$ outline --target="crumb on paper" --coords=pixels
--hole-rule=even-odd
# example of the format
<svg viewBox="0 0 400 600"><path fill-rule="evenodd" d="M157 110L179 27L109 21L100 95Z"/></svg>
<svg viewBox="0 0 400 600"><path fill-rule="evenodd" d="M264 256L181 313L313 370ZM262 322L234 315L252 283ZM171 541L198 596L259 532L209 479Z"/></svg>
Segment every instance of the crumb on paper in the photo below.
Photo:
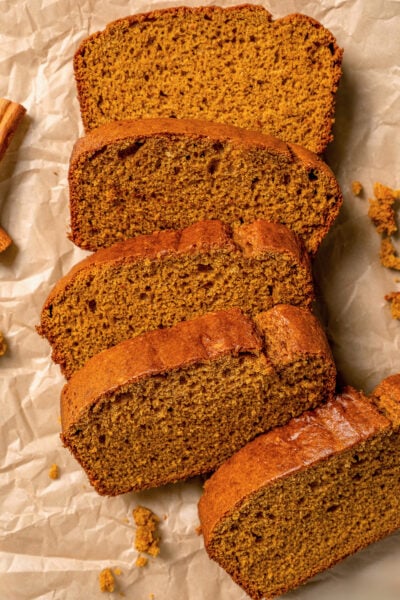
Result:
<svg viewBox="0 0 400 600"><path fill-rule="evenodd" d="M52 464L50 468L48 473L49 477L50 478L54 480L59 478L59 468L57 464Z"/></svg>
<svg viewBox="0 0 400 600"><path fill-rule="evenodd" d="M119 576L122 574L122 570L118 567L114 568L113 571L114 575Z"/></svg>
<svg viewBox="0 0 400 600"><path fill-rule="evenodd" d="M4 336L0 330L0 356L2 356L6 353L7 349L7 345L5 341Z"/></svg>
<svg viewBox="0 0 400 600"><path fill-rule="evenodd" d="M400 257L397 255L396 250L390 237L386 238L383 238L381 242L380 253L380 260L382 265L387 268L391 269L400 270Z"/></svg>
<svg viewBox="0 0 400 600"><path fill-rule="evenodd" d="M369 200L369 207L368 214L376 228L378 233L389 236L396 232L397 228L395 216L395 203L400 197L400 190L394 190L378 182L374 184L374 192L375 198Z"/></svg>
<svg viewBox="0 0 400 600"><path fill-rule="evenodd" d="M352 191L355 196L359 196L363 191L363 187L360 181L355 180L354 182L353 180L351 187L352 187Z"/></svg>
<svg viewBox="0 0 400 600"><path fill-rule="evenodd" d="M149 600L154 600L155 598L155 597L154 593L150 593L149 596Z"/></svg>
<svg viewBox="0 0 400 600"><path fill-rule="evenodd" d="M146 566L148 562L148 558L144 556L141 555L140 554L136 560L135 565L140 568L142 568Z"/></svg>
<svg viewBox="0 0 400 600"><path fill-rule="evenodd" d="M201 525L198 525L195 529L195 531L198 536L202 535L202 529Z"/></svg>
<svg viewBox="0 0 400 600"><path fill-rule="evenodd" d="M115 588L115 581L114 576L110 568L106 568L101 571L101 572L99 576L99 580L100 588L101 592L114 592Z"/></svg>
<svg viewBox="0 0 400 600"><path fill-rule="evenodd" d="M149 509L138 505L133 511L133 516L136 526L135 547L139 552L143 552L152 556L156 556L160 553L159 538L156 534L157 527L160 519Z"/></svg>
<svg viewBox="0 0 400 600"><path fill-rule="evenodd" d="M391 306L390 305L392 318L395 319L400 320L400 292L391 292L385 296L385 300L389 302L390 302Z"/></svg>

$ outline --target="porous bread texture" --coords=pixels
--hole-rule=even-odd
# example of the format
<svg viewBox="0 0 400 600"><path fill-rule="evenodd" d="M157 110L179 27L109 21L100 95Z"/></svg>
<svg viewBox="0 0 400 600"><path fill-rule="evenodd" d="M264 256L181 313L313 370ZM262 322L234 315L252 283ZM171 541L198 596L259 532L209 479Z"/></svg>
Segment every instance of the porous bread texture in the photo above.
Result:
<svg viewBox="0 0 400 600"><path fill-rule="evenodd" d="M74 69L82 118L86 131L110 121L151 117L200 118L264 132L304 146L317 153L322 153L332 138L331 128L334 121L335 95L341 75L342 52L333 35L317 21L305 15L295 14L273 21L270 13L259 5L242 5L224 9L220 7L175 8L131 16L109 24L105 30L94 34L82 42L74 57Z"/></svg>
<svg viewBox="0 0 400 600"><path fill-rule="evenodd" d="M207 553L254 599L271 599L292 589L351 554L400 527L400 468L398 459L400 448L400 374L383 381L370 398L350 388L325 404L250 442L221 466L205 484L204 493L199 503L199 514Z"/></svg>
<svg viewBox="0 0 400 600"><path fill-rule="evenodd" d="M180 229L200 220L219 219L233 225L262 219L287 225L302 238L308 251L314 254L338 214L342 201L342 195L334 175L328 166L314 154L301 147L283 142L273 137L227 125L198 120L158 119L110 122L77 141L72 152L69 171L71 227L70 239L77 245L88 250L96 250L127 238L167 229Z"/></svg>
<svg viewBox="0 0 400 600"><path fill-rule="evenodd" d="M90 482L100 494L112 495L159 486L211 471L247 442L263 431L282 423L329 398L334 392L336 371L325 335L317 320L307 309L285 305L279 305L258 316L257 326L237 308L210 313L165 329L149 332L97 354L72 376L64 388L61 400L62 440L85 470Z"/></svg>
<svg viewBox="0 0 400 600"><path fill-rule="evenodd" d="M207 221L196 223L183 230L159 232L118 243L107 249L100 250L82 261L57 283L44 304L38 332L47 338L52 348L52 357L68 378L93 355L120 342L150 330L169 326L212 310L240 307L247 315L253 315L280 303L310 307L314 297L310 260L299 238L285 226L260 220L247 225L241 225L233 230L219 221Z"/></svg>

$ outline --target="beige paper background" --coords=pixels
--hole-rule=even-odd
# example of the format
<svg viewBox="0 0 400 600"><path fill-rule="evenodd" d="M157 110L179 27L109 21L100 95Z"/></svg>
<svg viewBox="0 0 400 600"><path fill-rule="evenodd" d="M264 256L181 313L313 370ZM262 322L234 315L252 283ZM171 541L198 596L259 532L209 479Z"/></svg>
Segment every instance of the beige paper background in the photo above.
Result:
<svg viewBox="0 0 400 600"><path fill-rule="evenodd" d="M172 6L177 3L118 0L0 0L0 95L22 103L29 112L0 167L0 221L16 244L0 257L0 328L6 335L10 351L0 361L0 457L0 600L106 598L98 589L98 574L103 567L119 567L124 573L117 578L119 591L131 600L147 600L152 592L155 599L194 600L245 600L246 596L207 556L197 532L197 502L202 485L197 481L111 499L98 497L86 481L86 477L59 441L59 394L64 381L57 367L51 363L48 344L35 333L42 304L54 283L86 254L67 241L68 219L67 168L72 145L82 131L72 72L72 56L80 40L117 18L131 13ZM341 377L348 383L368 391L384 377L400 370L400 322L392 320L383 295L400 287L395 274L379 266L379 238L366 214L374 180L400 189L400 154L399 131L400 107L400 1L393 0L267 0L262 3L276 17L297 11L314 17L331 29L345 51L343 79L338 97L336 137L328 152L328 161L336 173L344 193L344 209L317 256L315 267L322 309ZM295 600L394 600L400 598L400 534L396 534L344 562L286 597ZM145 569L134 568L132 509L138 502L151 507L161 518L162 552ZM360 179L367 195L355 199L350 189L352 179ZM47 477L50 464L58 463L62 476L54 482ZM208 4L187 0L186 5Z"/></svg>

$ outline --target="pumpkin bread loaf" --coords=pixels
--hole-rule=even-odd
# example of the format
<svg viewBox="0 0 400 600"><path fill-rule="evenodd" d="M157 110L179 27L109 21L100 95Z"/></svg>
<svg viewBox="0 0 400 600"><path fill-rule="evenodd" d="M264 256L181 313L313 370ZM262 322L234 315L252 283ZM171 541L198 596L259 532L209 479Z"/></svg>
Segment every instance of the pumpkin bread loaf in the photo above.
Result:
<svg viewBox="0 0 400 600"><path fill-rule="evenodd" d="M282 423L329 398L334 392L336 371L325 335L318 321L307 309L285 305L278 305L256 317L256 324L236 308L210 313L165 329L156 330L121 343L96 355L74 374L64 388L61 400L62 440L83 467L91 483L100 494L111 495L158 486L212 471L248 441L263 432Z"/></svg>
<svg viewBox="0 0 400 600"><path fill-rule="evenodd" d="M271 15L262 6L242 5L225 9L219 7L175 8L131 16L109 24L105 30L94 34L82 42L75 55L74 66L82 118L86 131L110 121L151 117L200 118L264 132L304 146L320 154L332 138L331 130L334 119L335 95L341 75L342 52L332 34L317 21L304 15L295 14L273 21Z"/></svg>
<svg viewBox="0 0 400 600"><path fill-rule="evenodd" d="M303 240L309 253L314 254L338 214L342 201L342 197L337 181L328 166L314 154L298 146L287 144L275 138L235 127L195 120L159 119L109 123L91 132L75 144L71 158L69 173L71 223L71 240L83 249L96 250L127 238L160 230L183 228L197 221L207 219L220 219L230 224L249 222L260 218L285 224L296 232Z"/></svg>
<svg viewBox="0 0 400 600"><path fill-rule="evenodd" d="M382 381L370 398L350 388L324 405L297 418L249 443L233 456L206 482L204 493L199 503L201 525L207 551L253 599L271 599L292 589L351 554L400 527L400 374Z"/></svg>
<svg viewBox="0 0 400 600"><path fill-rule="evenodd" d="M120 342L150 330L173 325L178 322L214 310L237 306L250 316L282 303L310 307L314 296L310 262L301 242L295 234L284 226L260 220L247 225L241 225L233 230L219 221L206 221L197 223L179 231L165 231L124 241L97 252L82 261L58 282L46 301L42 313L39 332L50 341L54 361L60 364L67 379L93 355Z"/></svg>

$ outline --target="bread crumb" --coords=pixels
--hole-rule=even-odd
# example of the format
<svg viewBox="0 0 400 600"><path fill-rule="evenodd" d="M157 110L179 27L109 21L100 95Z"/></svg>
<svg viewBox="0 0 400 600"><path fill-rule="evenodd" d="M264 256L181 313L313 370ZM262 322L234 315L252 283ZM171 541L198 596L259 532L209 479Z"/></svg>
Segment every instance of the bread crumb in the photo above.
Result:
<svg viewBox="0 0 400 600"><path fill-rule="evenodd" d="M355 196L359 196L362 193L363 189L362 183L356 180L352 182L352 191Z"/></svg>
<svg viewBox="0 0 400 600"><path fill-rule="evenodd" d="M99 576L99 580L100 588L101 592L114 592L115 588L115 581L114 576L110 568L106 568L101 571L101 572Z"/></svg>
<svg viewBox="0 0 400 600"><path fill-rule="evenodd" d="M382 239L381 243L380 252L380 260L382 265L387 268L398 270L400 270L400 257L398 257L394 246L392 241L390 237Z"/></svg>
<svg viewBox="0 0 400 600"><path fill-rule="evenodd" d="M159 538L156 534L157 526L159 522L159 518L149 509L138 505L133 511L133 516L136 526L135 547L139 552L143 552L155 557L159 554L160 550L159 545Z"/></svg>
<svg viewBox="0 0 400 600"><path fill-rule="evenodd" d="M114 568L113 571L114 575L119 576L122 574L122 570L118 567Z"/></svg>
<svg viewBox="0 0 400 600"><path fill-rule="evenodd" d="M135 563L136 566L140 568L141 568L147 565L148 561L148 558L144 556L140 555L137 559Z"/></svg>
<svg viewBox="0 0 400 600"><path fill-rule="evenodd" d="M392 318L400 320L400 292L391 292L385 296L385 300L391 303L391 310Z"/></svg>
<svg viewBox="0 0 400 600"><path fill-rule="evenodd" d="M369 199L369 209L368 214L379 233L389 236L397 231L397 227L395 219L395 211L394 209L395 201L400 198L400 190L394 190L378 182L374 184L374 199Z"/></svg>
<svg viewBox="0 0 400 600"><path fill-rule="evenodd" d="M202 529L201 525L198 525L195 529L195 531L198 536L202 535Z"/></svg>
<svg viewBox="0 0 400 600"><path fill-rule="evenodd" d="M59 469L57 464L52 464L50 468L48 473L49 477L50 478L54 480L59 478Z"/></svg>
<svg viewBox="0 0 400 600"><path fill-rule="evenodd" d="M1 331L0 334L0 356L2 356L6 353L7 349L7 345L6 343L3 335Z"/></svg>

